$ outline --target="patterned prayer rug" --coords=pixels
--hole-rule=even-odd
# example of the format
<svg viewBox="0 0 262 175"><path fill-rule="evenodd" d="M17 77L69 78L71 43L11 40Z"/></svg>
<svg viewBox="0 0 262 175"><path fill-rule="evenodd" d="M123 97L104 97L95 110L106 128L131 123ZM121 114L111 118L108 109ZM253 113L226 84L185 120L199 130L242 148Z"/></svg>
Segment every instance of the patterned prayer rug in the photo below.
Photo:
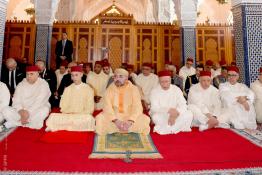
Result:
<svg viewBox="0 0 262 175"><path fill-rule="evenodd" d="M256 145L262 148L262 131L256 130L250 130L246 129L244 130L230 129L233 131L243 137L251 142Z"/></svg>
<svg viewBox="0 0 262 175"><path fill-rule="evenodd" d="M130 159L134 158L151 159L155 159L162 158L161 154L159 153L154 144L152 140L150 135L146 135L134 133L112 133L114 134L109 134L105 136L100 136L96 135L94 139L94 143L93 150L89 158L93 159L106 158L116 159L119 158L124 158L128 161Z"/></svg>

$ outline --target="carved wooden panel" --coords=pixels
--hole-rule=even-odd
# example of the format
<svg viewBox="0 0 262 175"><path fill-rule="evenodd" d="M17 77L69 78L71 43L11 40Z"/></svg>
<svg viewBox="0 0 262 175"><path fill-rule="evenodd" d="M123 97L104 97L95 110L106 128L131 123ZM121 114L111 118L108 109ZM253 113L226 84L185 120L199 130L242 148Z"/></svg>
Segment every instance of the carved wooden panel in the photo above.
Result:
<svg viewBox="0 0 262 175"><path fill-rule="evenodd" d="M31 23L22 21L10 22L12 21L8 21L6 22L5 33L4 43L3 54L3 59L8 59L6 58L12 57L16 59L17 60L19 60L23 58L27 58L28 62L32 64L34 63L34 59L35 39L35 31L36 27L34 23Z"/></svg>
<svg viewBox="0 0 262 175"><path fill-rule="evenodd" d="M181 47L180 30L179 26L167 24L159 24L137 23L133 22L126 24L112 24L90 23L81 21L79 22L58 22L54 23L53 27L51 43L51 67L55 69L55 48L56 42L62 38L62 32L67 32L69 39L73 41L74 52L73 59L78 62L92 62L103 59L104 55L108 57L113 68L119 67L124 62L135 65L135 68L139 70L143 62L151 62L154 66L155 70L158 71L164 68L164 61L171 61L176 65L181 66L182 61L181 54ZM196 60L203 63L208 59L215 61L226 60L228 64L235 59L234 47L234 38L232 26L202 26L196 28ZM33 63L34 59L35 39L35 31L36 27L34 23L18 22L6 22L4 49L4 58L13 57L25 57L29 58L29 62Z"/></svg>
<svg viewBox="0 0 262 175"><path fill-rule="evenodd" d="M197 61L201 63L205 63L205 61L209 59L215 62L217 62L221 60L225 60L230 65L231 61L235 60L234 48L234 44L232 26L212 25L198 25L196 31L196 47L197 45L196 51Z"/></svg>
<svg viewBox="0 0 262 175"><path fill-rule="evenodd" d="M163 31L164 37L163 36L164 44L164 59L162 62L161 66L162 68L165 61L170 61L174 64L178 66L181 66L181 46L180 41L181 43L180 36L180 30L178 26L165 26L167 27L163 27Z"/></svg>

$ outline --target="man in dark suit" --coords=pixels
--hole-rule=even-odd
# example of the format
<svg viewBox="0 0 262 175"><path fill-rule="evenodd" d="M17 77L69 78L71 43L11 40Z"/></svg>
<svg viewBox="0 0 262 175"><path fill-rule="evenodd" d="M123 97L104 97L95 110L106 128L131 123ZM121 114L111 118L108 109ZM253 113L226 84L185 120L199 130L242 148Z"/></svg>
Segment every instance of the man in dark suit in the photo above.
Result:
<svg viewBox="0 0 262 175"><path fill-rule="evenodd" d="M5 66L3 66L1 76L1 81L4 82L7 86L10 92L11 96L14 94L15 90L15 89L20 82L25 78L25 72L21 71L17 66L17 62L12 58L8 58L5 63Z"/></svg>
<svg viewBox="0 0 262 175"><path fill-rule="evenodd" d="M56 102L55 103L56 99L55 96L57 85L57 80L56 75L53 71L49 70L46 67L46 62L40 59L38 60L37 60L35 64L39 69L39 75L41 78L46 80L49 85L50 91L51 91L51 95L49 99L49 101L52 107L55 106Z"/></svg>
<svg viewBox="0 0 262 175"><path fill-rule="evenodd" d="M68 64L68 74L64 75L62 79L59 87L57 93L58 98L60 98L61 97L63 93L65 88L71 85L73 82L71 78L71 67L76 66L78 65L74 62L72 62ZM84 73L82 77L82 82L85 83L86 83L87 76Z"/></svg>
<svg viewBox="0 0 262 175"><path fill-rule="evenodd" d="M67 33L64 32L62 35L62 40L61 40L56 43L56 47L55 51L56 55L56 66L57 70L59 68L62 61L65 60L68 62L71 62L72 60L73 49L73 45L72 41L68 40L67 37Z"/></svg>
<svg viewBox="0 0 262 175"><path fill-rule="evenodd" d="M190 87L193 85L198 83L199 81L200 72L204 70L204 66L202 64L198 64L200 65L197 65L196 70L196 74L192 75L187 77L185 84L185 93L188 94L189 92Z"/></svg>

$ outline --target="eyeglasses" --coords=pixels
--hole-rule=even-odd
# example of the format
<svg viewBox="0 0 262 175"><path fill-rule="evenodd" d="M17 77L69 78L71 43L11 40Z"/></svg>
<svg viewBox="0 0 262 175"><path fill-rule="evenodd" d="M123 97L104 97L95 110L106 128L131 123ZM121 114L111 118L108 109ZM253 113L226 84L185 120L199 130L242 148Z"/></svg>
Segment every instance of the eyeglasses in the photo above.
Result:
<svg viewBox="0 0 262 175"><path fill-rule="evenodd" d="M148 68L142 68L142 70L145 70L148 71L152 69Z"/></svg>
<svg viewBox="0 0 262 175"><path fill-rule="evenodd" d="M228 77L235 77L239 75L236 74L228 74Z"/></svg>

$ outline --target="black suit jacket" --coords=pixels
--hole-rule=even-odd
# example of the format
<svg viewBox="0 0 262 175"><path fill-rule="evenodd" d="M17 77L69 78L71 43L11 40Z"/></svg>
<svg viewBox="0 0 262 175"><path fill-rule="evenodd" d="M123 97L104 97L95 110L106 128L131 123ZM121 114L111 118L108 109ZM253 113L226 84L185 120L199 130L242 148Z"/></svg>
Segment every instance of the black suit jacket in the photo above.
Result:
<svg viewBox="0 0 262 175"><path fill-rule="evenodd" d="M194 84L197 84L199 81L195 73L194 75L190 76L187 77L185 85L185 91L188 95L190 87Z"/></svg>
<svg viewBox="0 0 262 175"><path fill-rule="evenodd" d="M64 54L62 54L63 49L62 40L61 40L57 42L56 45L55 54L56 52L56 63L57 65L55 66L59 67L61 62L61 60L60 56L66 56L66 60L69 62L73 61L72 60L73 49L73 45L72 41L68 40L66 42L64 50Z"/></svg>
<svg viewBox="0 0 262 175"><path fill-rule="evenodd" d="M11 89L10 85L9 84L9 70L4 66L2 70L1 77L1 81L5 83L7 86L10 92L10 94L14 94L15 89ZM25 72L24 72L17 68L15 72L16 87L25 77Z"/></svg>
<svg viewBox="0 0 262 175"><path fill-rule="evenodd" d="M55 91L56 93L57 84L57 80L56 75L53 71L46 69L46 71L45 71L41 73L40 72L40 77L46 80L49 85L50 90L52 93L52 95ZM43 74L44 72L44 76Z"/></svg>
<svg viewBox="0 0 262 175"><path fill-rule="evenodd" d="M71 78L71 74L67 73L69 74L64 75L61 81L60 85L58 89L58 93L60 97L63 93L65 88L71 85L73 82ZM83 83L86 83L87 76L85 75L83 75L82 80Z"/></svg>

